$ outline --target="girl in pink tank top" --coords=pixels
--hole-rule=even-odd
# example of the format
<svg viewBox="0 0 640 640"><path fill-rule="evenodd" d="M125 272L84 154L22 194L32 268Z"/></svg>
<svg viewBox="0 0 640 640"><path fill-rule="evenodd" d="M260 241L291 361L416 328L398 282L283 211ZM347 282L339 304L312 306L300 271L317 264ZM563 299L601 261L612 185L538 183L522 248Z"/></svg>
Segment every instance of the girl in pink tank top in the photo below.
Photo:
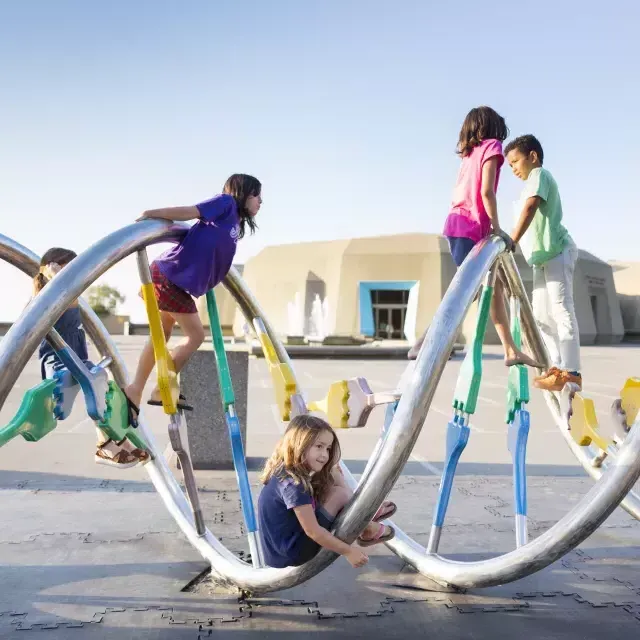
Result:
<svg viewBox="0 0 640 640"><path fill-rule="evenodd" d="M502 143L509 134L504 118L490 107L484 106L472 109L467 115L460 131L456 153L462 158L449 212L446 219L443 233L447 237L454 262L458 268L477 243L493 233L505 239L508 250L515 250L515 245L511 237L501 229L498 218L496 195L501 168L504 161ZM509 326L509 319L505 308L503 286L498 278L491 304L491 316L505 351L505 366L520 364L541 368L540 364L515 347ZM409 359L416 359L425 335L408 352Z"/></svg>

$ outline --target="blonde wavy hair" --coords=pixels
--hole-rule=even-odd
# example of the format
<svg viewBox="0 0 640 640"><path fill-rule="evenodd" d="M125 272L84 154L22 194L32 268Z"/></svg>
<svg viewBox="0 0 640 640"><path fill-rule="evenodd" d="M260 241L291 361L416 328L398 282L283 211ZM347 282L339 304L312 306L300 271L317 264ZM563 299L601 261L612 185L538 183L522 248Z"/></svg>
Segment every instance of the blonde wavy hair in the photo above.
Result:
<svg viewBox="0 0 640 640"><path fill-rule="evenodd" d="M318 417L307 414L303 414L295 417L291 420L283 436L277 445L275 450L266 463L260 478L263 484L267 484L271 478L275 476L281 478L288 476L292 478L295 484L301 484L303 488L321 502L334 484L332 470L339 461L341 454L338 439L332 427L324 420ZM311 474L304 461L308 451L322 432L328 432L332 434L333 438L329 459L321 471Z"/></svg>

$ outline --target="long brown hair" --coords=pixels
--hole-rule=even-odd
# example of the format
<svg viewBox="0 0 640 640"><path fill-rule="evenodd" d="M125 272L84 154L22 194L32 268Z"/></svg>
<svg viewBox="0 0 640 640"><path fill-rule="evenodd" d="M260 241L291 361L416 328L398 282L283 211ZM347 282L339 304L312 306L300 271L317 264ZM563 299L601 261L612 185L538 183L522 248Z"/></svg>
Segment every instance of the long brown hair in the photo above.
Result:
<svg viewBox="0 0 640 640"><path fill-rule="evenodd" d="M467 114L460 131L456 152L462 157L468 156L474 148L478 146L484 141L490 139L496 139L502 142L509 136L509 130L503 117L490 107L486 106L474 108Z"/></svg>
<svg viewBox="0 0 640 640"><path fill-rule="evenodd" d="M341 454L338 439L332 427L324 420L318 417L307 414L303 414L295 417L291 420L282 438L278 443L274 452L266 463L260 479L266 485L273 476L281 478L288 476L292 478L295 484L302 484L305 490L321 502L326 496L333 484L332 470L339 461ZM304 461L307 452L322 432L330 432L333 436L329 459L321 471L311 474Z"/></svg>
<svg viewBox="0 0 640 640"><path fill-rule="evenodd" d="M257 227L253 217L246 209L246 201L249 196L260 196L262 186L259 180L252 176L245 174L234 174L227 179L223 189L223 193L232 195L236 201L240 220L240 225L239 238L243 238L245 234L247 225L253 235Z"/></svg>
<svg viewBox="0 0 640 640"><path fill-rule="evenodd" d="M47 283L48 279L45 275L46 266L53 263L64 266L77 257L77 255L74 251L57 247L55 247L48 250L42 257L40 263L40 268L38 273L33 280L34 295L37 295L44 287Z"/></svg>

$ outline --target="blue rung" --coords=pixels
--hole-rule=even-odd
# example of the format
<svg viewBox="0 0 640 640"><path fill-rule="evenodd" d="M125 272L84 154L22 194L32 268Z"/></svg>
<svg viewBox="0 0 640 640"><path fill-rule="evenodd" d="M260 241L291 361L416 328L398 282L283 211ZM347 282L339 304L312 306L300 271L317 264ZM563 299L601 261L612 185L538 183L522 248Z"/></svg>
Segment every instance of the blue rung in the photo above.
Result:
<svg viewBox="0 0 640 640"><path fill-rule="evenodd" d="M382 432L383 436L386 434L392 422L397 408L399 403L400 402L396 401L387 405L385 412L385 417Z"/></svg>
<svg viewBox="0 0 640 640"><path fill-rule="evenodd" d="M78 382L84 394L88 414L93 420L98 421L104 420L106 409L106 396L108 389L108 374L102 367L96 366L89 369L75 353L67 347L58 351L57 354L60 360Z"/></svg>
<svg viewBox="0 0 640 640"><path fill-rule="evenodd" d="M513 476L515 509L516 515L527 515L526 460L526 450L530 424L530 415L528 411L523 409L516 411L513 423L509 424L508 429L508 447L513 459Z"/></svg>
<svg viewBox="0 0 640 640"><path fill-rule="evenodd" d="M253 533L258 530L246 463L239 421L236 415L231 415L228 411L225 414L230 439L235 471L240 494L242 511L246 527L248 533Z"/></svg>
<svg viewBox="0 0 640 640"><path fill-rule="evenodd" d="M433 523L437 527L442 527L444 522L458 462L462 453L468 442L470 431L469 427L463 423L461 418L455 415L454 419L447 424L446 441L446 454Z"/></svg>
<svg viewBox="0 0 640 640"><path fill-rule="evenodd" d="M55 417L59 420L65 420L71 413L76 398L81 388L69 370L64 367L54 373L53 378L56 382L56 386L54 390L54 398L55 402L54 413Z"/></svg>

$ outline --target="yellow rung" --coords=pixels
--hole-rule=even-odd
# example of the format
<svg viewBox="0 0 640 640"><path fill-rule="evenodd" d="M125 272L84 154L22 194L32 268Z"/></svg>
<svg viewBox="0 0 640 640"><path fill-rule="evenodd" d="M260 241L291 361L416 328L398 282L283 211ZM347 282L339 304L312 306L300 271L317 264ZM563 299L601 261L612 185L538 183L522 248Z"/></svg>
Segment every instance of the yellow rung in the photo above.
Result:
<svg viewBox="0 0 640 640"><path fill-rule="evenodd" d="M636 421L640 408L640 378L629 378L625 383L620 393L621 407L625 412L626 416L625 418L627 426L630 428Z"/></svg>
<svg viewBox="0 0 640 640"><path fill-rule="evenodd" d="M349 411L348 407L349 393L348 382L344 379L331 384L327 396L323 399L319 401L309 403L308 408L312 411L320 411L326 414L330 425L335 428L348 428Z"/></svg>
<svg viewBox="0 0 640 640"><path fill-rule="evenodd" d="M580 393L576 393L572 401L572 415L569 422L570 426L570 432L575 442L581 446L587 446L593 442L597 447L606 452L611 443L605 438L601 436L598 432L599 425L597 420L595 406L593 400L589 398L583 397Z"/></svg>
<svg viewBox="0 0 640 640"><path fill-rule="evenodd" d="M150 332L156 364L158 386L164 411L168 414L177 414L177 405L179 394L179 386L173 362L166 345L166 341L160 318L159 309L152 283L142 284L142 293L148 317Z"/></svg>
<svg viewBox="0 0 640 640"><path fill-rule="evenodd" d="M267 361L275 392L276 400L281 418L284 422L291 419L291 396L298 392L295 378L291 369L288 364L280 362L273 344L270 338L262 329L258 323L254 323L258 337L262 347L265 358Z"/></svg>

